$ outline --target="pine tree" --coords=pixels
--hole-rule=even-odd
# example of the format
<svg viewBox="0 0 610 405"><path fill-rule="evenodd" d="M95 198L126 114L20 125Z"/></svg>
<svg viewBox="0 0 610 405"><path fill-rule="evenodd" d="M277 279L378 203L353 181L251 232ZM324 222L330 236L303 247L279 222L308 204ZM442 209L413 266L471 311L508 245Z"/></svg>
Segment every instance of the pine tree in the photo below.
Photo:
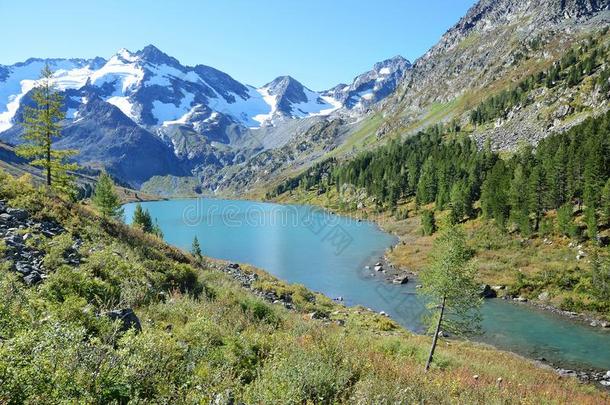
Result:
<svg viewBox="0 0 610 405"><path fill-rule="evenodd" d="M119 219L123 217L124 211L121 205L119 197L115 191L115 185L110 176L104 172L99 177L92 200L93 204L97 207L104 217L110 217Z"/></svg>
<svg viewBox="0 0 610 405"><path fill-rule="evenodd" d="M191 252L199 261L202 257L202 251L197 237L195 236L192 243Z"/></svg>
<svg viewBox="0 0 610 405"><path fill-rule="evenodd" d="M75 198L75 185L73 176L68 173L77 169L77 165L73 163L67 163L66 160L78 152L74 150L59 150L53 149L53 141L61 136L61 121L66 117L63 108L63 99L61 95L55 88L52 81L53 73L49 67L45 66L41 73L41 77L32 93L32 99L35 106L26 106L24 114L24 131L22 136L25 142L17 148L17 153L21 156L31 160L30 164L42 168L45 174L47 187Z"/></svg>
<svg viewBox="0 0 610 405"><path fill-rule="evenodd" d="M480 324L480 317L478 311L481 301L479 297L479 285L476 281L476 268L470 260L471 254L466 245L466 234L458 227L451 227L435 241L433 249L430 254L430 265L419 274L423 287L420 291L431 304L431 308L438 308L438 314L427 319L430 329L434 331L433 340L425 369L428 370L433 359L438 337L442 329L458 335L478 331Z"/></svg>
<svg viewBox="0 0 610 405"><path fill-rule="evenodd" d="M498 160L491 171L487 176L482 186L481 193L481 204L484 216L491 219L495 219L497 224L503 228L509 213L509 205L507 202L507 191L509 187L506 167L502 160Z"/></svg>
<svg viewBox="0 0 610 405"><path fill-rule="evenodd" d="M429 236L436 232L436 224L435 219L434 212L429 210L423 210L421 217L422 233L427 236Z"/></svg>
<svg viewBox="0 0 610 405"><path fill-rule="evenodd" d="M133 219L132 226L136 227L147 233L153 233L154 227L153 229L153 224L152 219L148 210L144 210L139 202L134 209Z"/></svg>
<svg viewBox="0 0 610 405"><path fill-rule="evenodd" d="M568 203L560 207L557 211L557 224L559 233L564 236L571 236L573 233L573 227L575 226L572 220L573 206Z"/></svg>
<svg viewBox="0 0 610 405"><path fill-rule="evenodd" d="M523 166L519 164L515 169L510 190L510 202L511 206L510 211L510 215L513 222L517 227L520 233L525 237L529 237L531 233L531 228L529 216L529 200L527 179L523 169Z"/></svg>
<svg viewBox="0 0 610 405"><path fill-rule="evenodd" d="M463 181L460 181L452 185L450 199L451 212L450 213L450 219L453 224L459 223L466 217L470 217L473 209L470 189L468 188L467 183Z"/></svg>
<svg viewBox="0 0 610 405"><path fill-rule="evenodd" d="M610 177L606 182L604 187L602 191L601 202L601 214L602 212L601 221L606 225L610 225Z"/></svg>
<svg viewBox="0 0 610 405"><path fill-rule="evenodd" d="M540 164L533 168L530 174L528 182L528 211L534 214L534 230L538 232L544 212L544 203L543 203L545 191L544 186L544 179L541 173L542 169Z"/></svg>
<svg viewBox="0 0 610 405"><path fill-rule="evenodd" d="M429 158L423 165L417 188L416 200L418 205L424 205L436 201L437 183L436 172L432 158Z"/></svg>
<svg viewBox="0 0 610 405"><path fill-rule="evenodd" d="M590 207L586 207L584 211L585 218L585 222L587 226L587 235L591 241L596 241L598 234L598 227L596 213L595 209Z"/></svg>
<svg viewBox="0 0 610 405"><path fill-rule="evenodd" d="M601 257L596 251L592 256L591 263L591 289L596 298L603 302L610 302L610 261L607 257L605 258Z"/></svg>
<svg viewBox="0 0 610 405"><path fill-rule="evenodd" d="M155 218L154 224L153 224L151 233L158 237L158 238L163 239L164 237L164 235L158 222L157 218Z"/></svg>

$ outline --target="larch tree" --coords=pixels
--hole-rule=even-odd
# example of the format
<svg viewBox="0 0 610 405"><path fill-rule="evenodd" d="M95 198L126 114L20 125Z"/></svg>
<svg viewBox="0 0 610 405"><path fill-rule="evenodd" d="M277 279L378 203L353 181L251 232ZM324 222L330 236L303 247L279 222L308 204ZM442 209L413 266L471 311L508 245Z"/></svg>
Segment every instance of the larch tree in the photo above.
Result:
<svg viewBox="0 0 610 405"><path fill-rule="evenodd" d="M79 152L72 150L59 150L53 148L53 141L61 136L61 123L65 116L63 109L63 97L57 90L52 82L53 72L48 65L43 68L40 78L33 89L31 97L34 105L25 107L23 124L24 128L22 137L25 142L17 148L17 153L24 158L31 160L30 164L42 168L45 174L47 187L61 193L73 196L75 192L74 177L68 173L77 169L77 165L67 160Z"/></svg>
<svg viewBox="0 0 610 405"><path fill-rule="evenodd" d="M461 335L478 332L480 328L480 315L478 309L481 303L479 284L475 281L476 269L471 259L471 253L466 244L466 235L458 225L448 229L435 241L433 249L430 254L430 265L419 274L423 287L419 291L429 303L432 313L425 318L434 334L430 352L425 367L425 371L429 369L433 359L439 335L443 331L448 331L457 335Z"/></svg>

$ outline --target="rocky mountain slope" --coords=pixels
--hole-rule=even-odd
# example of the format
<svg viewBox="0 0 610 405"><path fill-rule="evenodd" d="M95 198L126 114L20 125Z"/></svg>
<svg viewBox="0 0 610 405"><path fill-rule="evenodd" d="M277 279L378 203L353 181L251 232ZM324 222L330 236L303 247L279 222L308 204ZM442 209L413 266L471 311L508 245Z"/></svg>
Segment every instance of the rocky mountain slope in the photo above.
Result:
<svg viewBox="0 0 610 405"><path fill-rule="evenodd" d="M481 0L423 56L415 62L393 96L384 101L383 111L388 118L379 130L380 134L414 131L430 124L458 120L463 126L468 123L468 113L489 96L513 87L530 74L541 72L560 60L571 48L589 35L596 36L610 23L610 2L606 0L535 0L525 1L503 0ZM510 118L496 123L493 128L479 128L477 136L491 139L498 149L511 149L520 140L535 142L549 133L549 129L563 129L581 121L589 115L605 111L608 107L607 98L590 84L567 90L560 86L533 94L536 99L529 111L514 111ZM541 118L537 113L541 106L553 111L563 108L572 112L583 111L576 117L560 116L562 122L555 122L554 113ZM598 73L607 68L607 61L602 61Z"/></svg>

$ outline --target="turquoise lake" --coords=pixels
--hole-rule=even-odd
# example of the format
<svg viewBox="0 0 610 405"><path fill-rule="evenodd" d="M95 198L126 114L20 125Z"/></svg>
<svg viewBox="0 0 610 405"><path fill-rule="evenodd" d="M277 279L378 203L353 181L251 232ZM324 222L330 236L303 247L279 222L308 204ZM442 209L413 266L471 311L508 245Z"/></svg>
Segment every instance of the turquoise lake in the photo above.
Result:
<svg viewBox="0 0 610 405"><path fill-rule="evenodd" d="M168 243L188 250L195 235L199 240L204 254L211 257L255 265L288 282L300 284L333 298L343 297L345 305L361 305L377 311L384 311L405 327L415 332L422 332L420 320L424 308L421 298L415 294L415 283L411 282L403 286L389 284L365 266L372 266L396 240L373 224L333 215L318 208L303 206L289 206L256 202L200 199L148 202L142 204L158 222ZM610 369L610 331L594 328L527 305L501 300L487 300L482 309L484 334L475 339L532 358L544 358L554 364L560 364L564 367ZM127 204L125 208L127 223L131 221L135 204Z"/></svg>

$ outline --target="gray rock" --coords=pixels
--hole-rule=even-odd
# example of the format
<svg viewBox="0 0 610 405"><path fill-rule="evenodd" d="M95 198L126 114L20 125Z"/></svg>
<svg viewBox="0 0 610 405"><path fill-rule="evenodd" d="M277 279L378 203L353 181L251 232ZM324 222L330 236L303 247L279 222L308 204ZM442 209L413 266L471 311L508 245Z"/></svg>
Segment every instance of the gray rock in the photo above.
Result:
<svg viewBox="0 0 610 405"><path fill-rule="evenodd" d="M36 271L33 271L23 278L24 282L29 286L37 284L42 281L42 279L41 274Z"/></svg>
<svg viewBox="0 0 610 405"><path fill-rule="evenodd" d="M550 297L548 292L544 291L538 295L538 299L541 301L548 301Z"/></svg>
<svg viewBox="0 0 610 405"><path fill-rule="evenodd" d="M139 319L130 307L125 309L122 309L110 311L104 314L113 321L117 320L121 320L121 326L119 330L125 332L132 328L139 332L142 330L141 324Z"/></svg>
<svg viewBox="0 0 610 405"><path fill-rule="evenodd" d="M16 271L26 276L28 275L34 270L32 266L26 263L20 262L16 262L15 267Z"/></svg>
<svg viewBox="0 0 610 405"><path fill-rule="evenodd" d="M25 210L14 208L6 208L6 213L12 217L19 221L23 221L27 219L28 215L28 214Z"/></svg>
<svg viewBox="0 0 610 405"><path fill-rule="evenodd" d="M409 280L408 276L404 275L405 276L398 276L392 280L393 284L397 284L402 285L407 284Z"/></svg>
<svg viewBox="0 0 610 405"><path fill-rule="evenodd" d="M327 315L319 311L315 311L309 314L310 319L326 319L327 317Z"/></svg>
<svg viewBox="0 0 610 405"><path fill-rule="evenodd" d="M483 285L480 293L480 297L488 299L497 297L497 294L495 290L490 287L492 286L488 285Z"/></svg>

